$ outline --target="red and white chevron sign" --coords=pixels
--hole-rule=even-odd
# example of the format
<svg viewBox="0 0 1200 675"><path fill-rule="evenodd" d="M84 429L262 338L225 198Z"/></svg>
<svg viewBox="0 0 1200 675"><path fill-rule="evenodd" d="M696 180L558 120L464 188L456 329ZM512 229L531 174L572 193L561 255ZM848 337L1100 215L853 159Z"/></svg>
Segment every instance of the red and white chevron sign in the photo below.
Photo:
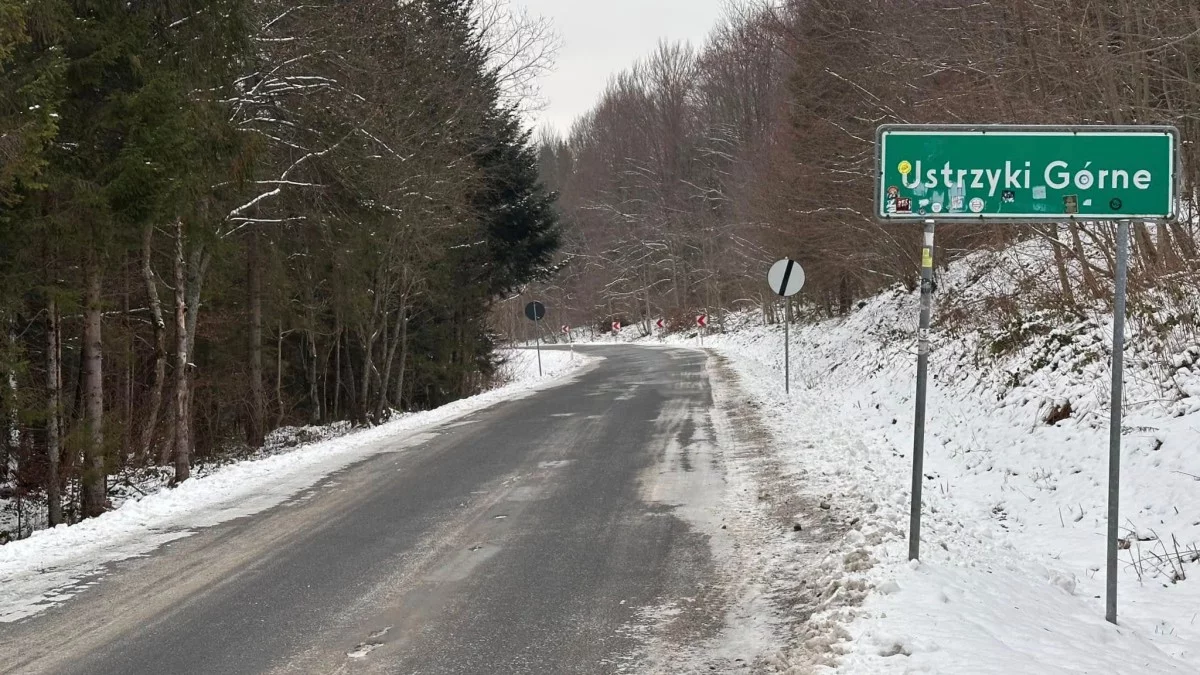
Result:
<svg viewBox="0 0 1200 675"><path fill-rule="evenodd" d="M564 334L569 334L571 328L567 325L562 325L560 329L561 333Z"/></svg>
<svg viewBox="0 0 1200 675"><path fill-rule="evenodd" d="M619 333L621 329L621 323L619 322L613 322L611 326L613 332L615 333Z"/></svg>
<svg viewBox="0 0 1200 675"><path fill-rule="evenodd" d="M708 317L706 314L701 314L696 317L696 323L698 327L707 327L707 323Z"/></svg>
<svg viewBox="0 0 1200 675"><path fill-rule="evenodd" d="M659 329L664 329L664 320L660 318L661 319L658 319L656 323L656 327Z"/></svg>

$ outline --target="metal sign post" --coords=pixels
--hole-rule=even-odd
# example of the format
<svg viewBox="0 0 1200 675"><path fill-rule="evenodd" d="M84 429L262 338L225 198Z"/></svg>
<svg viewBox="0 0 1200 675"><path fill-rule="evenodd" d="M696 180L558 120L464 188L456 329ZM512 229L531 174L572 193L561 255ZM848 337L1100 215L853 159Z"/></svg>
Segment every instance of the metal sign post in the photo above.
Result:
<svg viewBox="0 0 1200 675"><path fill-rule="evenodd" d="M784 346L785 384L785 394L790 394L790 325L791 321L790 300L785 298L785 335Z"/></svg>
<svg viewBox="0 0 1200 675"><path fill-rule="evenodd" d="M909 560L919 559L921 510L923 479L924 438L926 411L929 347L929 336L932 312L933 278L933 263L935 222L931 220L925 222L921 266L921 286L920 315L918 335L918 359L912 483L912 495L910 509Z"/></svg>
<svg viewBox="0 0 1200 675"><path fill-rule="evenodd" d="M528 319L534 322L537 356L539 373L539 377L543 376L542 362L540 352L540 321L545 317L546 309L542 302L534 301L527 304L525 308L525 314Z"/></svg>
<svg viewBox="0 0 1200 675"><path fill-rule="evenodd" d="M775 263L768 273L768 284L776 294L785 299L785 328L784 351L785 393L790 394L790 325L791 321L790 302L789 298L799 292L804 286L806 278L803 268L793 260L784 259Z"/></svg>
<svg viewBox="0 0 1200 675"><path fill-rule="evenodd" d="M883 222L924 222L925 240L922 252L921 319L918 338L918 368L910 536L910 559L918 559L919 547L930 318L932 305L934 219L941 222L1061 222L1081 220L1118 222L1110 432L1106 619L1115 624L1118 580L1118 532L1123 376L1123 357L1130 220L1165 222L1175 219L1179 192L1179 131L1170 126L883 125L877 132L876 218Z"/></svg>
<svg viewBox="0 0 1200 675"><path fill-rule="evenodd" d="M1110 424L1109 480L1108 493L1108 526L1106 588L1106 620L1115 624L1117 612L1117 595L1119 496L1121 443L1123 408L1123 358L1129 238L1129 222L1124 220L1118 223L1115 291Z"/></svg>

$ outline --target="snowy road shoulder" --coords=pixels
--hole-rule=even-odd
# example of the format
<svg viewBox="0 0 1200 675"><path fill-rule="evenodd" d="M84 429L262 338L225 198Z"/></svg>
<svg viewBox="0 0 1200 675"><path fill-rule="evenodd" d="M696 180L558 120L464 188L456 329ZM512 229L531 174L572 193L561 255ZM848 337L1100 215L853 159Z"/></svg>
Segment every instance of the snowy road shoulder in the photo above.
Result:
<svg viewBox="0 0 1200 675"><path fill-rule="evenodd" d="M544 377L538 377L537 355L524 350L511 352L505 367L510 384L430 411L406 415L382 425L302 447L287 453L233 464L174 488L123 503L119 508L79 524L35 532L30 538L0 547L0 623L16 621L33 616L83 591L112 562L149 554L164 543L192 535L196 530L258 513L287 501L328 476L375 455L412 448L428 438L437 426L491 406L563 384L591 368L600 359L545 349L541 355Z"/></svg>
<svg viewBox="0 0 1200 675"><path fill-rule="evenodd" d="M817 610L780 658L783 672L829 672L813 666L827 665L844 674L883 675L919 672L948 675L1026 672L1072 675L1118 672L1154 674L1200 673L1195 656L1200 645L1200 625L1195 617L1194 549L1198 493L1186 475L1196 474L1194 416L1170 416L1140 407L1129 413L1123 494L1131 549L1121 553L1120 627L1103 621L1104 479L1107 429L1083 415L1054 425L1043 422L1038 402L1068 385L1081 390L1104 374L1053 371L1062 382L1033 383L1000 398L978 385L980 375L955 354L968 349L946 339L938 356L944 369L931 387L930 433L927 437L922 563L907 563L913 360L906 343L870 327L899 325L907 296L880 298L849 318L793 331L801 356L794 359L792 395L783 394L781 330L753 325L710 339L715 351L727 357L770 432L786 472L790 498L818 496L826 513L853 527L827 550L826 564L793 576L808 582L791 593L801 599L815 585L822 590ZM1159 530L1168 543L1177 534L1182 558L1163 555L1165 572L1173 562L1179 578L1175 581L1153 567ZM830 656L827 664L812 656L814 644ZM972 372L965 384L951 375Z"/></svg>

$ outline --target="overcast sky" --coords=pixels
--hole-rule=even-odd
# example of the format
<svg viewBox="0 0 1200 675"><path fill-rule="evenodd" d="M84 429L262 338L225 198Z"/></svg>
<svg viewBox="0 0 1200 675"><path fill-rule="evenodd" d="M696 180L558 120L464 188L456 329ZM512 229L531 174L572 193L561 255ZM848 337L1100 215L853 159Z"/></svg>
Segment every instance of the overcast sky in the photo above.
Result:
<svg viewBox="0 0 1200 675"><path fill-rule="evenodd" d="M515 4L552 19L564 45L559 55L556 71L542 81L543 92L550 106L535 118L535 124L548 123L565 135L573 121L592 107L611 75L630 66L640 57L652 51L659 39L689 40L698 48L721 14L722 0L513 0Z"/></svg>

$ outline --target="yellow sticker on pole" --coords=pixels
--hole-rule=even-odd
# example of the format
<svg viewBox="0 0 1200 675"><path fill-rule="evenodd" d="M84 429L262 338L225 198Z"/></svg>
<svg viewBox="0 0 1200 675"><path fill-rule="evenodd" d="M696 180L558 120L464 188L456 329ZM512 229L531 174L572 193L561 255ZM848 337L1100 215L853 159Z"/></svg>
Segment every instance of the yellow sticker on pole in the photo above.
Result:
<svg viewBox="0 0 1200 675"><path fill-rule="evenodd" d="M933 268L933 261L932 250L927 247L923 249L922 258L922 268Z"/></svg>

